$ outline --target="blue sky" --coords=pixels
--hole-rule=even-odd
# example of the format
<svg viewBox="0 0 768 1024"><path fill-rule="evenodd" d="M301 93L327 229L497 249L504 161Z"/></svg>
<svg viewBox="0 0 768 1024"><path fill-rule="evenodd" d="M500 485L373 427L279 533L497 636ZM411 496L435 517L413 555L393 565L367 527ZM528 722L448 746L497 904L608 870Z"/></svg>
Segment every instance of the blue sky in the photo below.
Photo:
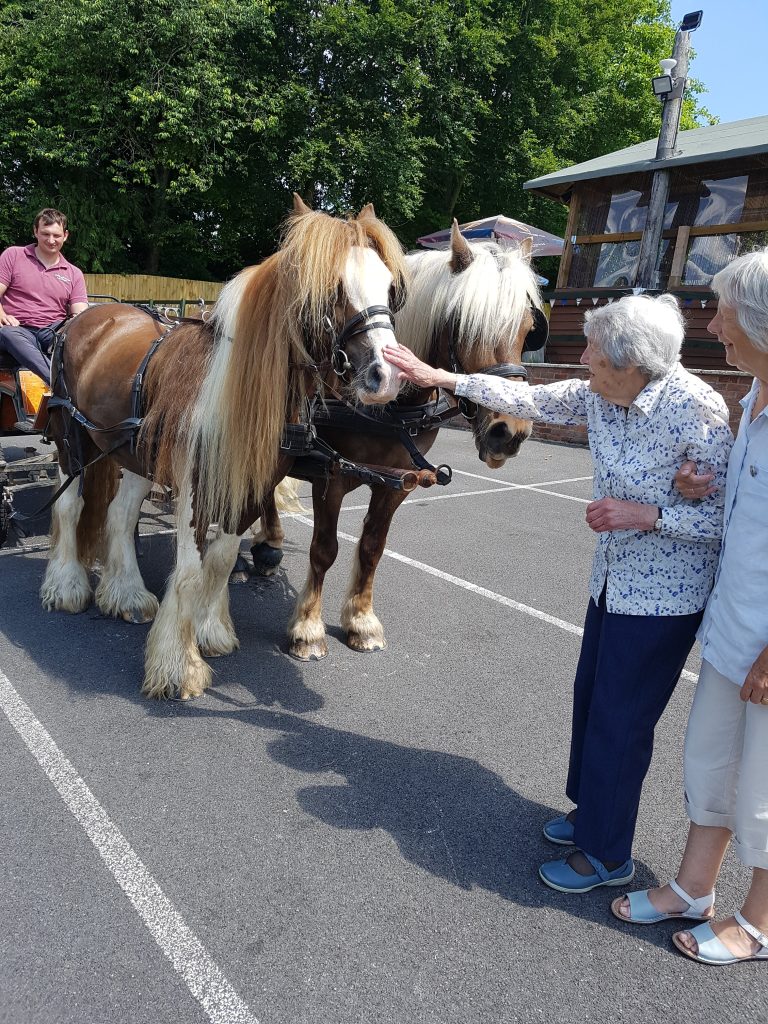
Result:
<svg viewBox="0 0 768 1024"><path fill-rule="evenodd" d="M684 14L699 9L703 11L702 25L691 35L691 45L696 54L689 68L689 75L700 80L709 91L699 99L701 103L723 123L768 114L768 1L759 0L671 0L673 22L679 24Z"/></svg>

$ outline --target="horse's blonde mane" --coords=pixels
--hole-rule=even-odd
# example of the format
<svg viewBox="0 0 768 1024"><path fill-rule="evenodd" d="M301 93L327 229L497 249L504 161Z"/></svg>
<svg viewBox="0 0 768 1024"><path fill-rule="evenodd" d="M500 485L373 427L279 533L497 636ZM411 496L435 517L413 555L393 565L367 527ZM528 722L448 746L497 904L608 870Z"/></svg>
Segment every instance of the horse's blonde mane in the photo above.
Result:
<svg viewBox="0 0 768 1024"><path fill-rule="evenodd" d="M194 480L196 519L201 523L219 522L227 532L234 532L248 503L259 503L273 482L280 455L279 445L284 423L296 416L310 380L307 364L324 359L331 345L322 319L332 315L351 246L373 247L390 271L397 288L403 287L405 264L401 247L392 232L371 214L343 221L320 212L305 212L288 217L278 252L260 264L243 271L225 286L212 312L215 335L214 349L201 391L190 418L189 442ZM307 352L306 339L314 340L314 350Z"/></svg>
<svg viewBox="0 0 768 1024"><path fill-rule="evenodd" d="M491 359L494 350L506 345L511 348L519 334L525 317L531 305L541 308L540 289L528 259L516 249L501 248L494 243L469 242L473 260L464 270L454 273L450 266L451 250L412 252L405 257L410 274L406 304L396 317L397 337L423 359L428 359L434 339L447 324L453 322L456 349L465 356L474 351Z"/></svg>

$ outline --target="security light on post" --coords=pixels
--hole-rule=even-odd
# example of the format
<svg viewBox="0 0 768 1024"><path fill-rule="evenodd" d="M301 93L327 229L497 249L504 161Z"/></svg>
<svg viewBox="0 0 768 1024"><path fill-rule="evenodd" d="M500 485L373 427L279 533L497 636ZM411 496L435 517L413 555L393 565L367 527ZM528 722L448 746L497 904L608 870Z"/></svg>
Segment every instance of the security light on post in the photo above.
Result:
<svg viewBox="0 0 768 1024"><path fill-rule="evenodd" d="M672 58L667 58L659 61L662 74L652 79L652 86L654 94L659 100L663 101L667 99L673 92L678 83L678 79L673 78L672 73L677 64L677 60Z"/></svg>
<svg viewBox="0 0 768 1024"><path fill-rule="evenodd" d="M662 74L652 79L653 92L662 103L661 127L655 159L657 166L653 173L646 222L642 236L633 286L647 289L661 287L659 266L666 202L669 194L670 178L669 161L674 158L683 99L687 81L690 35L701 24L703 11L695 11L685 15L676 33L672 57L660 61Z"/></svg>

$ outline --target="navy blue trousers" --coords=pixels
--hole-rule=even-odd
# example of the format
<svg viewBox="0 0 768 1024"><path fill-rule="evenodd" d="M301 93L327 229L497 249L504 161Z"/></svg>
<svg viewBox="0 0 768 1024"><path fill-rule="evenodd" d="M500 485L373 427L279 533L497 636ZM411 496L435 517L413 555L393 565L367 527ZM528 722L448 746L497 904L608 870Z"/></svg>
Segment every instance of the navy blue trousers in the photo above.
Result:
<svg viewBox="0 0 768 1024"><path fill-rule="evenodd" d="M576 805L575 845L599 860L623 862L630 857L643 781L651 761L655 727L668 703L692 647L703 612L678 616L650 616L617 614L606 611L604 590L598 605L590 598L574 686L573 720L567 795Z"/></svg>
<svg viewBox="0 0 768 1024"><path fill-rule="evenodd" d="M32 371L44 380L46 384L50 384L50 362L46 354L50 351L54 338L54 331L49 327L38 328L21 326L15 327L5 326L0 328L0 352L5 351L22 367Z"/></svg>

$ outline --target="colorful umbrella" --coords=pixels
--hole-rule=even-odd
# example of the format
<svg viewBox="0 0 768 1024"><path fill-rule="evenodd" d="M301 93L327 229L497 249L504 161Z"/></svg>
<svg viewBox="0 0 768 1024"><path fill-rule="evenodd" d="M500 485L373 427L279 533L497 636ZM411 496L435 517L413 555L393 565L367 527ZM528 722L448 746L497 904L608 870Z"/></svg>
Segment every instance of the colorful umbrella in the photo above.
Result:
<svg viewBox="0 0 768 1024"><path fill-rule="evenodd" d="M506 216L498 215L465 223L459 226L463 236L469 239L491 239L499 241L513 241L518 243L529 237L533 240L532 256L537 257L562 254L564 243L563 239L548 232ZM432 234L420 237L417 241L426 248L447 248L450 243L450 228Z"/></svg>

